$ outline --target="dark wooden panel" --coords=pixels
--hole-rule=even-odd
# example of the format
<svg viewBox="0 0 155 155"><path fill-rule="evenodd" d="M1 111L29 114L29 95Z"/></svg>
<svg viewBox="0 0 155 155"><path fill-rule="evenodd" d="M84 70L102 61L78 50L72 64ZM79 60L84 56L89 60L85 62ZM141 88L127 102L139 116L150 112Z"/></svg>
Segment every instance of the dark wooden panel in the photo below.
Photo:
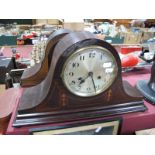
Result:
<svg viewBox="0 0 155 155"><path fill-rule="evenodd" d="M45 51L45 55L42 61L34 66L30 68L25 70L23 74L21 79L21 83L22 87L26 87L31 86L38 84L44 79L45 79L46 76L48 72L51 60L51 59L55 45L59 42L59 40L65 36L67 34L71 32L70 30L65 29L61 29L59 30L58 30L51 34L48 40Z"/></svg>

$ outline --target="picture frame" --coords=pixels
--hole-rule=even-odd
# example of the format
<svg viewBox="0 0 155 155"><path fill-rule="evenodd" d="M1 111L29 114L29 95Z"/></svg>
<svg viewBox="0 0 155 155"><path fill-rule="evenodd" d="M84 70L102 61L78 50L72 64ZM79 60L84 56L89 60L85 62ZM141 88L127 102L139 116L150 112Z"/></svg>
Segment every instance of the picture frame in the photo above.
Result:
<svg viewBox="0 0 155 155"><path fill-rule="evenodd" d="M147 129L135 131L135 135L155 135L155 128L149 128L151 129Z"/></svg>
<svg viewBox="0 0 155 155"><path fill-rule="evenodd" d="M96 120L84 122L79 122L71 123L66 125L54 126L49 126L36 128L32 128L29 130L29 134L34 135L116 135L120 134L121 126L122 122L122 118L119 117L119 118L110 119Z"/></svg>

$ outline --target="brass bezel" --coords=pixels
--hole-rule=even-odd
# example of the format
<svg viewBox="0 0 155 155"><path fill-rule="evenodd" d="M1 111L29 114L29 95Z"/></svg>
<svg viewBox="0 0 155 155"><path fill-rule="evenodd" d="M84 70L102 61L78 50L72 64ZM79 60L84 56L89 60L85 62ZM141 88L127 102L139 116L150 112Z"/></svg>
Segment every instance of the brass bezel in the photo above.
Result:
<svg viewBox="0 0 155 155"><path fill-rule="evenodd" d="M103 92L104 92L112 85L116 78L118 74L118 65L116 60L112 53L107 49L103 47L96 45L92 45L90 46L84 47L77 50L70 55L65 62L62 69L61 76L63 83L65 86L71 93L80 97L92 97L98 95ZM114 80L111 80L110 84L106 87L95 93L86 94L73 91L72 90L70 87L69 88L65 81L64 75L64 71L68 63L72 58L75 54L76 56L78 52L79 54L80 52L85 50L87 49L91 48L89 49L94 48L101 49L102 51L106 51L110 56L111 54L112 59L115 63L116 64L115 75L113 79Z"/></svg>

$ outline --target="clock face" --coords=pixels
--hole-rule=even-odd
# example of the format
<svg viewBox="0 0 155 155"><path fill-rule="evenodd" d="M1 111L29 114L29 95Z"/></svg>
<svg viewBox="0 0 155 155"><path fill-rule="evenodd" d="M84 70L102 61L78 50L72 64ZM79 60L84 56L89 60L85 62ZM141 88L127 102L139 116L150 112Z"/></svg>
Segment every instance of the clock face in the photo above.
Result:
<svg viewBox="0 0 155 155"><path fill-rule="evenodd" d="M97 95L103 92L111 86L115 79L117 75L118 69L117 63L114 57L111 53L111 52L104 48L100 46L98 46L92 45L94 46L89 46L82 48L81 48L76 51L70 56L68 58L64 64L61 75L64 84L70 92L78 96L83 97L89 97Z"/></svg>

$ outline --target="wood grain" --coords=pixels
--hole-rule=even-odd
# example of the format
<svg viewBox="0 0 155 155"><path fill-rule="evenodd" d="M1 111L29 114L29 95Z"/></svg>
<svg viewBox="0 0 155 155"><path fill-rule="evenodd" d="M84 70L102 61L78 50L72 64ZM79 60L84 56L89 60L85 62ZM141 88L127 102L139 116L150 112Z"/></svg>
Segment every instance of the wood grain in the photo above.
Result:
<svg viewBox="0 0 155 155"><path fill-rule="evenodd" d="M70 30L66 29L59 29L50 35L49 39L48 39L45 51L45 55L42 61L34 66L25 70L21 78L21 83L22 87L27 87L36 85L40 83L46 76L49 70L50 62L51 64L51 59L55 45L59 42L59 40L65 36L67 34L71 32Z"/></svg>

